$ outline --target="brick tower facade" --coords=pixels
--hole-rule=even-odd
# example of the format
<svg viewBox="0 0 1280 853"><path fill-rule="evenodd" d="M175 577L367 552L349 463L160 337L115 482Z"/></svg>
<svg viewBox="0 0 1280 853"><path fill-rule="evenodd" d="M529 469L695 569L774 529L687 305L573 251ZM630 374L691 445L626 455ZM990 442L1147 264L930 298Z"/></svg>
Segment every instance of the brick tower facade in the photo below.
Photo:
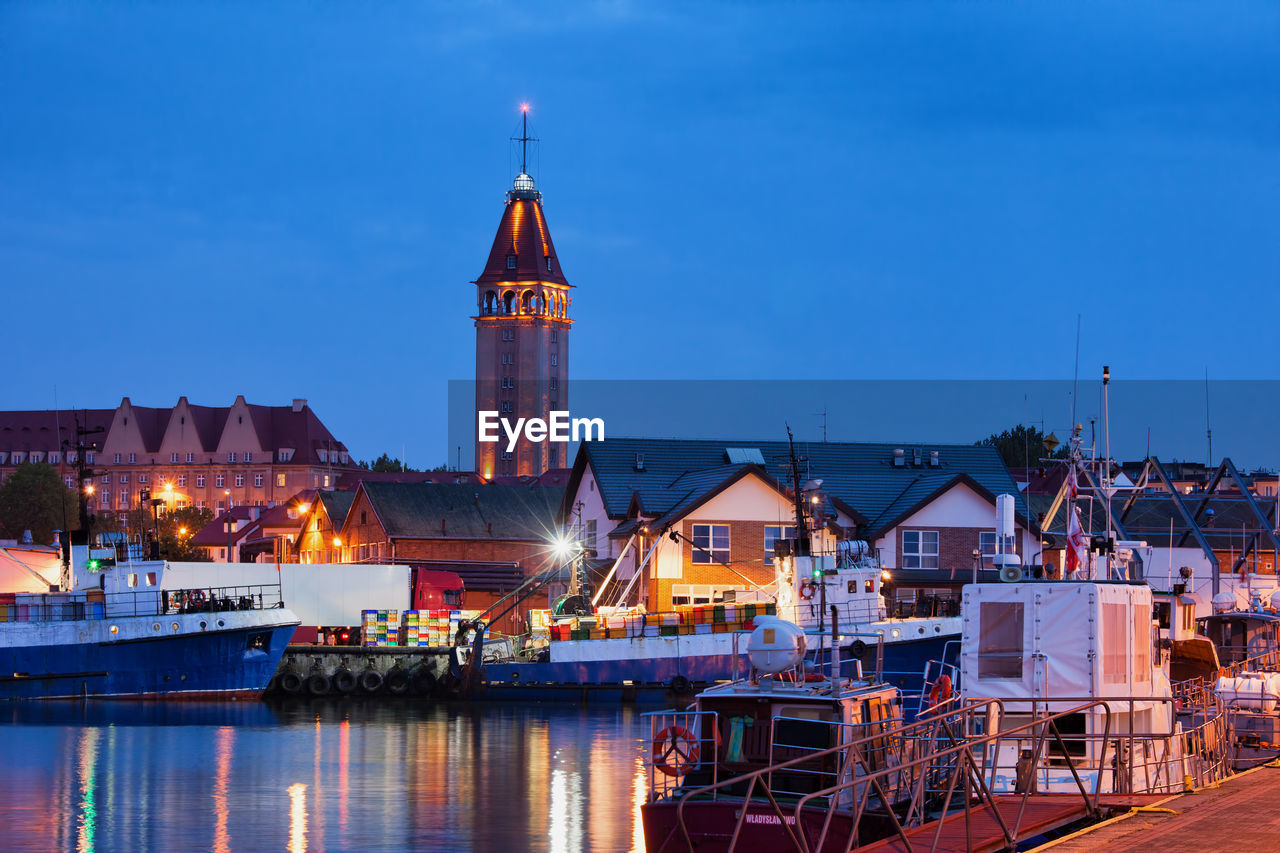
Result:
<svg viewBox="0 0 1280 853"><path fill-rule="evenodd" d="M568 377L570 285L563 274L543 212L541 194L523 167L513 182L484 271L475 282L477 294L476 337L476 411L494 411L514 425L518 418L548 418L551 410L568 410ZM499 442L481 442L476 432L475 470L485 478L540 475L548 469L568 466L566 443L520 441L513 452L507 452L505 437Z"/></svg>

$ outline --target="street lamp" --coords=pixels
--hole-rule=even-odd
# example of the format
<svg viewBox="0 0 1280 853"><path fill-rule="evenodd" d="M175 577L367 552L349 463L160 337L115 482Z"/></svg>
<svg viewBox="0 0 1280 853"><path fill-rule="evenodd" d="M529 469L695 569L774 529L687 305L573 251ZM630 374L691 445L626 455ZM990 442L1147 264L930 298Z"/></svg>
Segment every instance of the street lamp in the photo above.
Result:
<svg viewBox="0 0 1280 853"><path fill-rule="evenodd" d="M227 544L226 559L228 563L232 562L233 522L231 512L231 493L230 489L224 489L226 515Z"/></svg>
<svg viewBox="0 0 1280 853"><path fill-rule="evenodd" d="M979 567L981 552L979 548L975 548L972 550L973 564L973 582L975 585L978 583Z"/></svg>

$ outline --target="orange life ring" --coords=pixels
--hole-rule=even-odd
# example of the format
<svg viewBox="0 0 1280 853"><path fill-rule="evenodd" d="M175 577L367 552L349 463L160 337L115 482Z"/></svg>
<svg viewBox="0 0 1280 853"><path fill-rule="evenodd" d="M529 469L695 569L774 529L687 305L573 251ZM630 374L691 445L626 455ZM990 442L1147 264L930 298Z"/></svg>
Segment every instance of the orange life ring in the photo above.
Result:
<svg viewBox="0 0 1280 853"><path fill-rule="evenodd" d="M943 674L936 680L931 689L929 694L929 698L931 706L936 706L946 702L952 698L953 692L952 683L949 675Z"/></svg>
<svg viewBox="0 0 1280 853"><path fill-rule="evenodd" d="M812 599L814 596L815 585L811 582L807 580L801 582L799 589L799 594L801 598L807 601Z"/></svg>
<svg viewBox="0 0 1280 853"><path fill-rule="evenodd" d="M654 766L664 774L675 777L682 777L699 764L700 751L697 739L684 727L672 725L662 730L654 739L652 745L652 754Z"/></svg>

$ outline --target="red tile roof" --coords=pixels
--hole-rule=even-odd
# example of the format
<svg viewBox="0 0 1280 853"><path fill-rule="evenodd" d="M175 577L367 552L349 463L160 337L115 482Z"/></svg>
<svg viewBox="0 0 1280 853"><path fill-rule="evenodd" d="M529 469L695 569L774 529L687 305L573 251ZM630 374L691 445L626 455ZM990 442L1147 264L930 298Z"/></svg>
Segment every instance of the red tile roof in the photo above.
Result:
<svg viewBox="0 0 1280 853"><path fill-rule="evenodd" d="M509 198L505 208L484 270L477 280L477 284L508 282L544 282L570 286L562 272L540 202L537 198ZM517 262L514 269L508 268L508 256L514 256ZM547 269L548 257L551 269Z"/></svg>
<svg viewBox="0 0 1280 853"><path fill-rule="evenodd" d="M83 428L101 428L104 432L88 437L104 447L118 409L75 410L55 411L0 411L0 451L54 451L63 449L62 441L74 442L76 417ZM346 446L335 438L310 408L304 404L296 412L292 405L274 406L247 404L254 429L264 450L273 453L281 448L293 448L295 453L291 461L297 464L321 464L319 453L323 450L347 452ZM139 407L125 398L121 405L128 405L143 441L144 453L155 454L160 450L166 429L175 415L175 407ZM206 407L187 404L204 454L215 453L232 407Z"/></svg>

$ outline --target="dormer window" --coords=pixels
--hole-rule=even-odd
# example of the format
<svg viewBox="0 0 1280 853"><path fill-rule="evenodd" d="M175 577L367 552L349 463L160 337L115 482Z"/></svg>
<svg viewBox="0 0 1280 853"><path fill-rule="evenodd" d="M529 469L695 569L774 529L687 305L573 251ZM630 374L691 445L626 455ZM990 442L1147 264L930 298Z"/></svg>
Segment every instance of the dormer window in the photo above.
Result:
<svg viewBox="0 0 1280 853"><path fill-rule="evenodd" d="M506 259L507 267L508 270L515 270L517 266L517 256L513 254L509 254Z"/></svg>
<svg viewBox="0 0 1280 853"><path fill-rule="evenodd" d="M234 452L228 452L228 462L233 464L237 462L237 454Z"/></svg>
<svg viewBox="0 0 1280 853"><path fill-rule="evenodd" d="M253 455L252 452L244 452L244 463L252 463L252 459Z"/></svg>
<svg viewBox="0 0 1280 853"><path fill-rule="evenodd" d="M137 462L137 458L136 453L130 453L128 456L128 461L130 464L134 464Z"/></svg>

